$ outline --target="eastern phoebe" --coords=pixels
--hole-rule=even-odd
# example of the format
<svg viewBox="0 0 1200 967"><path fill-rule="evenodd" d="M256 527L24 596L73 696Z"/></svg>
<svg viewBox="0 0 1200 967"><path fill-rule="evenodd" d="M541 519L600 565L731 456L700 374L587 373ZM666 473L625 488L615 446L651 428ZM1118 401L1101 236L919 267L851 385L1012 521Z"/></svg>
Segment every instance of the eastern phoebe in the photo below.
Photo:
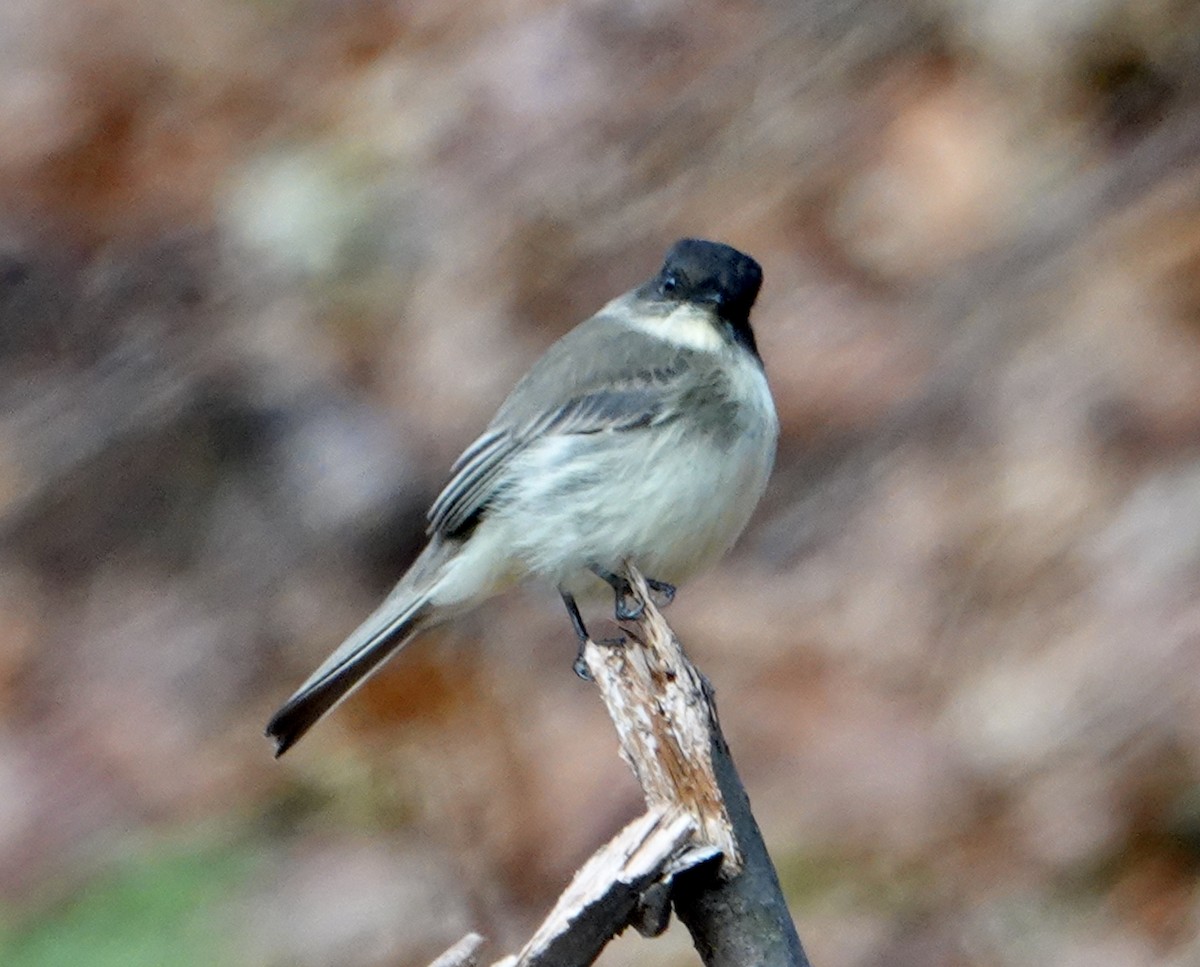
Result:
<svg viewBox="0 0 1200 967"><path fill-rule="evenodd" d="M617 618L633 618L621 572L626 560L654 579L650 586L670 598L675 583L714 563L740 536L762 494L774 459L779 424L748 318L763 276L755 260L724 244L684 238L671 248L657 276L617 299L552 345L509 395L486 430L455 462L451 479L428 512L428 544L382 604L329 657L271 719L266 730L280 755L416 633L469 609L529 576L556 583L582 646L588 637L573 596L610 584L616 595Z"/></svg>

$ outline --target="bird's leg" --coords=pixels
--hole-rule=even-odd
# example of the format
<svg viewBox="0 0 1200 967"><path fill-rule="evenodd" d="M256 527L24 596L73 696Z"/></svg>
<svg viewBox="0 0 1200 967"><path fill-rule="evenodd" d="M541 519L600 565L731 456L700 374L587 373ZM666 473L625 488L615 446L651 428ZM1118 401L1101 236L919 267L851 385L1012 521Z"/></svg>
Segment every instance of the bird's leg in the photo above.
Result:
<svg viewBox="0 0 1200 967"><path fill-rule="evenodd" d="M627 579L622 576L606 570L594 564L588 567L594 574L610 585L613 590L615 599L614 615L618 621L634 621L641 617L645 607L638 604L630 604L629 600L632 596L632 589Z"/></svg>
<svg viewBox="0 0 1200 967"><path fill-rule="evenodd" d="M566 608L578 641L578 649L573 668L578 677L585 681L592 681L592 676L586 664L585 653L590 636L573 595L560 587L559 591ZM626 645L626 639L622 637L601 639L598 644L614 647L620 647Z"/></svg>
<svg viewBox="0 0 1200 967"><path fill-rule="evenodd" d="M578 640L578 650L573 665L573 669L579 678L585 681L591 681L592 677L585 662L584 653L589 639L589 635L573 595L560 588L560 593Z"/></svg>

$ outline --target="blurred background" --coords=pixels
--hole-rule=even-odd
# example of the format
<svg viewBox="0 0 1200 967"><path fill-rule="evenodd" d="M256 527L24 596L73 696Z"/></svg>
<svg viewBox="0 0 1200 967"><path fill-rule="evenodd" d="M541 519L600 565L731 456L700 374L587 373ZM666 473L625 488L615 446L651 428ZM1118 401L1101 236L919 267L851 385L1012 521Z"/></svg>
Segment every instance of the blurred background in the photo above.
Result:
<svg viewBox="0 0 1200 967"><path fill-rule="evenodd" d="M261 731L269 714L388 589L421 544L424 509L512 383L554 338L653 271L676 236L716 237L751 252L766 269L755 325L784 424L776 475L754 523L721 570L683 588L668 617L717 689L723 723L814 964L824 967L1197 965L1200 951L1200 8L1185 0L795 0L791 2L356 0L6 0L0 7L0 961L6 965L420 966L471 927L490 936L495 957L520 945L584 858L642 808L597 695L571 673L574 637L552 589L515 593L419 642L278 763ZM607 967L697 964L685 930L655 941L623 937L601 958Z"/></svg>

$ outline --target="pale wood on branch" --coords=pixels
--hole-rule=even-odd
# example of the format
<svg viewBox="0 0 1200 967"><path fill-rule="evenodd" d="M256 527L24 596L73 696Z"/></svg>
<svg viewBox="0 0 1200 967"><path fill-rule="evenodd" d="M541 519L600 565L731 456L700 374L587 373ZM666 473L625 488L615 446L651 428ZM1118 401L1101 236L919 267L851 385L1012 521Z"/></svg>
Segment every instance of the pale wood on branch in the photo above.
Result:
<svg viewBox="0 0 1200 967"><path fill-rule="evenodd" d="M627 567L634 603L643 609L621 645L587 643L583 657L616 727L623 755L643 789L649 812L631 823L584 865L529 943L519 953L497 962L493 967L582 967L593 962L608 940L631 925L650 937L664 930L672 907L690 932L705 967L809 967L744 789L719 726L711 686L690 662L653 601L642 575ZM474 962L475 943L458 961L439 958L438 967L463 967Z"/></svg>
<svg viewBox="0 0 1200 967"><path fill-rule="evenodd" d="M641 785L649 808L678 809L694 817L697 827L696 840L721 850L726 874L735 875L741 868L740 852L714 771L712 757L713 733L719 731L706 682L684 654L679 642L659 612L641 575L629 568L633 597L644 609L629 642L618 647L589 641L585 650L585 661L618 733L622 755Z"/></svg>

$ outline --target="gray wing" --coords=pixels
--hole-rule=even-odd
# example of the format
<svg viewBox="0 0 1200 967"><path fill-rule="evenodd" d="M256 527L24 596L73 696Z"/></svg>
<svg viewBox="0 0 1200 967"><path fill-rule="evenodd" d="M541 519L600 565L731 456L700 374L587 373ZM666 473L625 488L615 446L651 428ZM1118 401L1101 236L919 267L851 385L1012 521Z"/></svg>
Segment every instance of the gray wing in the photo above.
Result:
<svg viewBox="0 0 1200 967"><path fill-rule="evenodd" d="M448 537L460 536L471 529L503 486L503 475L515 455L536 440L551 435L578 435L625 432L662 424L674 418L679 409L672 404L678 399L677 373L660 368L629 375L621 383L583 392L517 425L494 425L464 452L454 465L452 478L435 501L428 514L429 531Z"/></svg>

